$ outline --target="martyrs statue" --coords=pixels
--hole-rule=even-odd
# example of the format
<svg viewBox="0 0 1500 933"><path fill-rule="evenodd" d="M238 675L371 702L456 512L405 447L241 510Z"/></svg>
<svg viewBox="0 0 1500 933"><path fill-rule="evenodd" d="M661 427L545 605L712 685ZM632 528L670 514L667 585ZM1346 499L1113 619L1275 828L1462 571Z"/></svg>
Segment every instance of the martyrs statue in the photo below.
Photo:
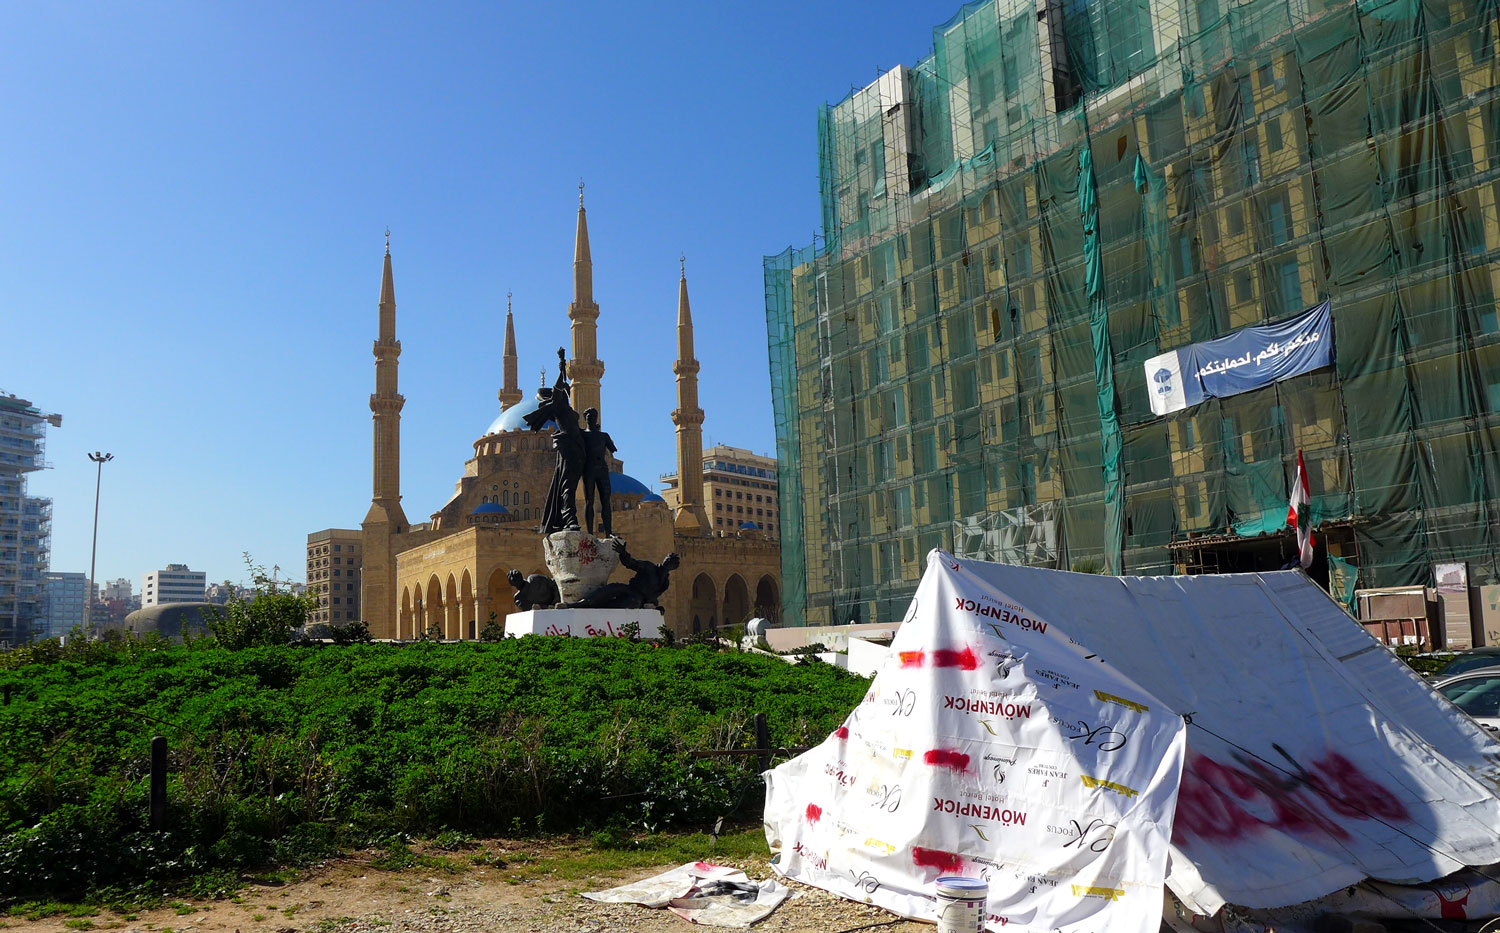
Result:
<svg viewBox="0 0 1500 933"><path fill-rule="evenodd" d="M602 534L606 537L612 537L611 485L608 454L617 450L608 433L599 428L599 414L596 408L589 408L584 413L587 429L581 432L584 440L585 458L582 478L585 509L585 521L588 532L594 533L594 502L596 495L600 501Z"/></svg>
<svg viewBox="0 0 1500 933"><path fill-rule="evenodd" d="M508 583L516 589L514 601L518 608L525 612L534 609L550 609L559 602L559 592L556 584L551 578L539 573L524 577L519 570L512 569L507 576Z"/></svg>
<svg viewBox="0 0 1500 933"><path fill-rule="evenodd" d="M570 405L570 385L566 376L566 362L563 348L558 348L559 376L553 387L538 388L539 407L523 417L529 430L535 433L551 421L553 425L553 446L557 453L556 464L542 512L542 534L546 535L561 530L579 528L576 504L576 491L585 466L584 438L579 426L578 414Z"/></svg>
<svg viewBox="0 0 1500 933"><path fill-rule="evenodd" d="M633 571L634 575L628 583L609 583L584 599L568 605L567 608L604 608L627 609L649 608L660 609L660 598L668 588L670 574L680 566L680 557L674 552L668 554L660 564L634 558L627 551L625 542L615 538L611 544L620 557L621 565Z"/></svg>

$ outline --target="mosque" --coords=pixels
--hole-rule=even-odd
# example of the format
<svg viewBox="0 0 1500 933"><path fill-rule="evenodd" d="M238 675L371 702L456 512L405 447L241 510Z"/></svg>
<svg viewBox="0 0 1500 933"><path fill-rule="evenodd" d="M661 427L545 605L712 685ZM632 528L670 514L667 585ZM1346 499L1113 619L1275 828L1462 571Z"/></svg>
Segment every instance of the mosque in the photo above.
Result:
<svg viewBox="0 0 1500 933"><path fill-rule="evenodd" d="M412 639L427 633L449 639L475 639L493 615L497 623L516 610L507 572L546 573L538 525L555 462L549 431L529 432L523 418L539 404L517 387L518 362L512 314L507 308L500 413L475 443L451 498L426 521L413 525L404 513L400 488L400 413L405 400L397 391L396 307L390 249L387 241L379 304L378 338L374 344L376 391L370 398L373 421L373 497L359 534L361 558L359 591L362 614L375 638ZM742 622L755 615L777 616L781 592L779 544L749 522L730 531L709 522L703 494L702 410L699 406L693 330L684 268L679 287L676 375L678 407L670 414L676 429L677 478L672 507L645 484L625 474L622 462L611 453L613 529L637 558L658 561L674 550L682 561L663 600L666 626L679 636ZM600 309L593 296L593 274L586 215L580 186L574 266L574 296L569 308L572 346L568 368L574 409L597 408L608 431L608 410L600 404L604 363L598 356L596 333ZM631 575L622 569L615 578L623 582Z"/></svg>

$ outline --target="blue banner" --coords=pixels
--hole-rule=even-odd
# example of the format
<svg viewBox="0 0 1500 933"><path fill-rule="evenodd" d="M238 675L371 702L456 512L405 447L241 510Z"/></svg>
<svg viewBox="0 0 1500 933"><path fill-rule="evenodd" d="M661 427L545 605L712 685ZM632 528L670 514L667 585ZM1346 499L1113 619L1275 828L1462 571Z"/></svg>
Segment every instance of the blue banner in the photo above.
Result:
<svg viewBox="0 0 1500 933"><path fill-rule="evenodd" d="M1183 347L1147 360L1145 367L1153 412L1159 415L1181 410L1211 397L1226 397L1256 389L1304 373L1333 364L1333 334L1329 301L1325 301L1306 312L1280 323L1246 328L1218 339Z"/></svg>

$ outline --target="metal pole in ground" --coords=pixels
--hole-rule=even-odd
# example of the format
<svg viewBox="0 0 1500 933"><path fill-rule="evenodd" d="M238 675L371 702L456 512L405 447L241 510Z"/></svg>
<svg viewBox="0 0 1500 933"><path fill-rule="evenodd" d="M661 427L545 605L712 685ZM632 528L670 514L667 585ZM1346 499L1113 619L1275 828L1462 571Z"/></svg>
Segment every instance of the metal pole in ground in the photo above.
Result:
<svg viewBox="0 0 1500 933"><path fill-rule="evenodd" d="M756 747L762 751L758 757L759 770L763 772L769 770L771 765L771 748L769 731L765 714L757 713L754 718L754 724L756 740Z"/></svg>
<svg viewBox="0 0 1500 933"><path fill-rule="evenodd" d="M97 550L97 535L101 480L103 464L113 459L112 454L97 451L88 455L89 459L97 464L96 477L96 498L94 514L93 535L89 581L89 588L84 626L85 631L93 632L93 610L95 602L95 562Z"/></svg>
<svg viewBox="0 0 1500 933"><path fill-rule="evenodd" d="M150 828L154 831L161 831L165 828L166 805L167 742L164 736L156 736L151 740L150 769Z"/></svg>

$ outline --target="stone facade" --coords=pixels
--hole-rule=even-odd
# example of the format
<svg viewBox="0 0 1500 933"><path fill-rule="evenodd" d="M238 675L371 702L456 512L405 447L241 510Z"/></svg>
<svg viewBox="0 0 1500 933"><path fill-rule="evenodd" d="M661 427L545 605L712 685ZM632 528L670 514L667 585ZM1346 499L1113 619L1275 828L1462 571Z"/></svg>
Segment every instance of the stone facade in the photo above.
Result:
<svg viewBox="0 0 1500 933"><path fill-rule="evenodd" d="M377 391L371 398L374 426L374 496L362 530L361 610L375 638L410 639L426 635L450 639L476 639L492 618L499 626L516 608L508 571L548 574L538 527L555 462L549 431L529 433L520 417L537 405L518 389L514 328L507 310L501 415L476 442L450 499L423 524L410 525L401 509L399 485L399 414L404 399L396 391L395 302L388 246L381 290L379 338L375 344ZM746 621L751 615L778 616L781 592L779 547L762 533L710 529L702 503L686 514L623 473L623 463L611 454L613 529L637 559L659 561L674 550L682 561L662 602L666 627L678 635ZM574 299L569 308L573 345L569 368L575 409L600 408L604 364L597 356L596 326L599 308L594 299L586 214L580 201L574 268ZM678 409L672 415L678 430L679 464L699 464L703 413L697 406L697 363L694 359L684 271L679 297ZM631 572L620 567L609 582L629 582Z"/></svg>

